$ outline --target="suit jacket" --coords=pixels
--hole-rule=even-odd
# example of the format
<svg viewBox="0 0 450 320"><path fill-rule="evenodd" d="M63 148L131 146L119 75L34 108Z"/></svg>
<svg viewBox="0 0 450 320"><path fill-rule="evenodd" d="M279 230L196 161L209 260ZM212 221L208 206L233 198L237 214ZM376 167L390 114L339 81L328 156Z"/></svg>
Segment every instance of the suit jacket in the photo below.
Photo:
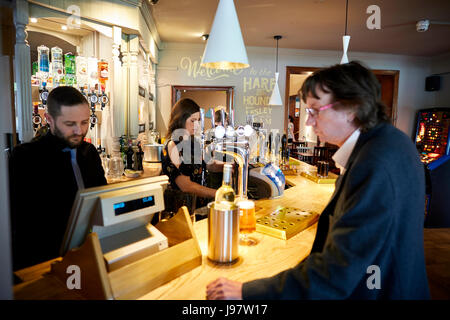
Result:
<svg viewBox="0 0 450 320"><path fill-rule="evenodd" d="M424 255L423 234L425 190L424 171L417 152L410 138L390 124L383 123L361 134L348 161L345 174L337 180L334 194L319 218L317 233L311 253L306 259L295 267L272 277L243 283L243 299L429 299L429 294Z"/></svg>
<svg viewBox="0 0 450 320"><path fill-rule="evenodd" d="M14 148L10 161L10 183L13 259L13 269L16 270L58 257L60 248L74 201L78 188L73 171L70 152L62 152L68 146L60 139L48 132L47 134L36 139L31 142L19 145ZM106 185L106 181L100 158L94 146L88 142L83 142L77 149L77 162L81 172L85 188Z"/></svg>

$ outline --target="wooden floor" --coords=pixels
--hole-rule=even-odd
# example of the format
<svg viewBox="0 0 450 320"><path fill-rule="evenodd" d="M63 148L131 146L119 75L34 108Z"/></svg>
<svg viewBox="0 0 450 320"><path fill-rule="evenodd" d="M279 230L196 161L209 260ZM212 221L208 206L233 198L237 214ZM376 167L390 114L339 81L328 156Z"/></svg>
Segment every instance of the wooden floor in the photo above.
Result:
<svg viewBox="0 0 450 320"><path fill-rule="evenodd" d="M424 245L426 262L426 266L431 296L433 300L450 300L450 228L441 229L425 228L424 231Z"/></svg>

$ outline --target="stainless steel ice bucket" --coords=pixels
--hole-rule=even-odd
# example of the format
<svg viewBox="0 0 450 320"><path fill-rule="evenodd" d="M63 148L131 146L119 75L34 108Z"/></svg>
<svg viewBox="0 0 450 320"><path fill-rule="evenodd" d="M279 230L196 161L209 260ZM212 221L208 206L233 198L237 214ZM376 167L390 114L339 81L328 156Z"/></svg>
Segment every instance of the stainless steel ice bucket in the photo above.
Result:
<svg viewBox="0 0 450 320"><path fill-rule="evenodd" d="M216 210L214 207L214 202L208 203L208 258L215 263L223 263L230 264L236 262L239 256L238 250L239 246L239 210L238 206L234 206L231 210Z"/></svg>

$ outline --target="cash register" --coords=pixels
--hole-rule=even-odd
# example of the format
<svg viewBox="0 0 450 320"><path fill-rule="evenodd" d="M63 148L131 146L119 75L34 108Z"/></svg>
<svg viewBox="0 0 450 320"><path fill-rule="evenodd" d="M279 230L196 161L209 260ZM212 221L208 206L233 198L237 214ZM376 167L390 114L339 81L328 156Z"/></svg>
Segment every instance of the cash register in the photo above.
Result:
<svg viewBox="0 0 450 320"><path fill-rule="evenodd" d="M164 191L168 183L168 176L159 176L134 180L98 187L80 190L76 197L61 248L62 260L52 264L49 277L55 277L65 284L70 278L69 270L76 265L81 272L81 288L78 293L86 299L135 299L155 288L196 267L202 263L201 251L196 238L187 207L182 207L174 217L166 222L160 222L154 226L150 223L154 214L164 210Z"/></svg>
<svg viewBox="0 0 450 320"><path fill-rule="evenodd" d="M149 178L81 190L76 196L60 253L63 257L69 250L80 247L84 242L88 233L93 232L97 233L108 272L112 271L147 255L164 249L168 247L167 238L153 226L149 224L154 214L164 209L164 199L163 195L164 189L168 182L167 175Z"/></svg>

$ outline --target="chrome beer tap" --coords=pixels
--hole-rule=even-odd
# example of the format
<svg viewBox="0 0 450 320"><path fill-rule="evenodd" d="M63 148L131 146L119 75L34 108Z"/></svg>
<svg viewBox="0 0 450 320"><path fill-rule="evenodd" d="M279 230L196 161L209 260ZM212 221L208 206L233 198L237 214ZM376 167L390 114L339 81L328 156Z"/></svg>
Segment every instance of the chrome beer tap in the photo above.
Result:
<svg viewBox="0 0 450 320"><path fill-rule="evenodd" d="M200 108L200 131L201 129L200 135L201 155L202 172L201 173L201 185L205 186L206 184L206 172L205 153L205 145L206 147L204 128L205 128L204 124L205 118L205 112L203 108Z"/></svg>
<svg viewBox="0 0 450 320"><path fill-rule="evenodd" d="M249 126L243 127L241 126L236 130L230 126L227 127L228 134L225 137L225 130L216 130L219 128L224 126L218 126L216 129L215 141L208 146L210 154L218 153L232 156L237 162L239 166L238 185L237 196L241 199L247 199L248 177L249 160L250 150L250 144L248 139L253 132L253 129ZM233 129L233 134L231 134L231 129Z"/></svg>

